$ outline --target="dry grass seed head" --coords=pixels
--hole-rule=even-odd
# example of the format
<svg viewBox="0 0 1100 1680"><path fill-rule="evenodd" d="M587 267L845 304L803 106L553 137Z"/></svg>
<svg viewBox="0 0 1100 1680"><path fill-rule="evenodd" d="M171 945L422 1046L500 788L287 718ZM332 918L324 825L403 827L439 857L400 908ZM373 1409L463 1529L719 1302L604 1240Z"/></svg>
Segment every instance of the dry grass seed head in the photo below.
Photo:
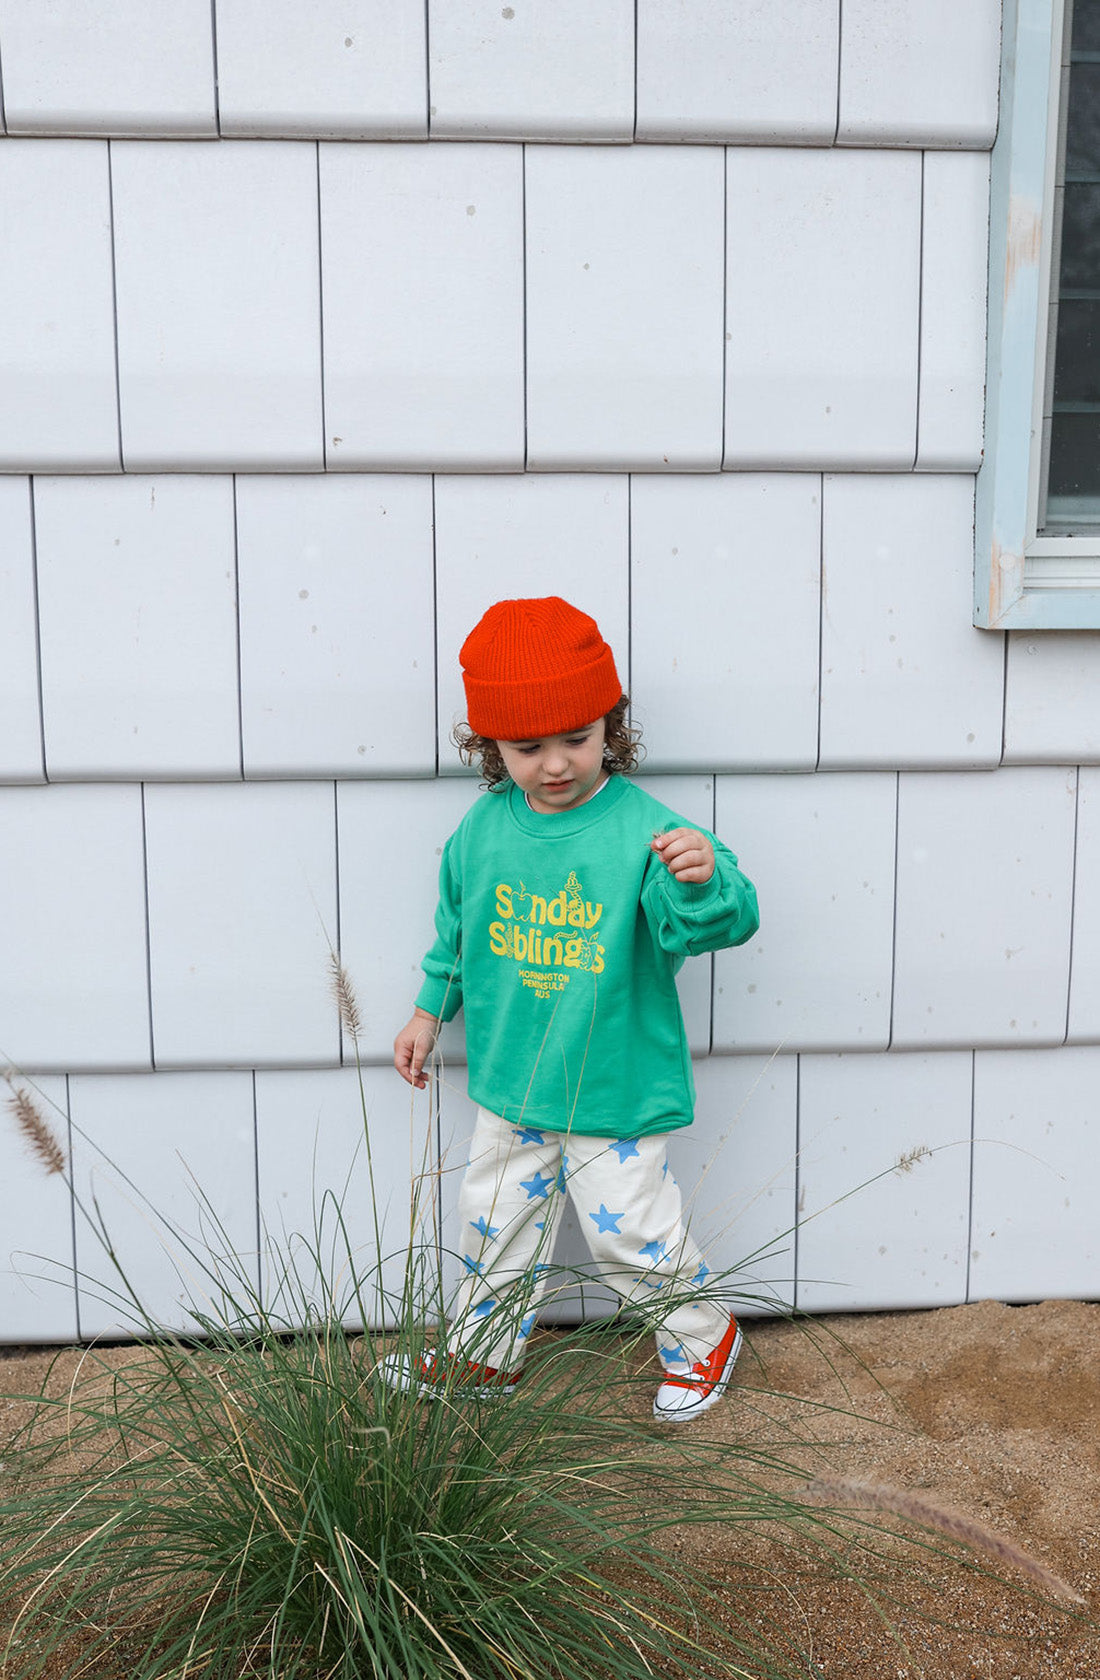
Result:
<svg viewBox="0 0 1100 1680"><path fill-rule="evenodd" d="M10 1093L7 1102L18 1129L36 1158L47 1174L64 1174L68 1163L66 1153L46 1119L25 1089L15 1084L9 1076L5 1076Z"/></svg>
<svg viewBox="0 0 1100 1680"><path fill-rule="evenodd" d="M330 986L337 1005L341 1023L348 1036L357 1044L362 1032L362 1020L354 990L349 976L338 955L333 951L330 955Z"/></svg>
<svg viewBox="0 0 1100 1680"><path fill-rule="evenodd" d="M985 1555L995 1562L1015 1567L1056 1601L1079 1604L1086 1601L1066 1582L1013 1542L993 1532L975 1519L946 1508L909 1490L851 1479L818 1477L803 1490L803 1497L815 1503L883 1512L930 1529Z"/></svg>

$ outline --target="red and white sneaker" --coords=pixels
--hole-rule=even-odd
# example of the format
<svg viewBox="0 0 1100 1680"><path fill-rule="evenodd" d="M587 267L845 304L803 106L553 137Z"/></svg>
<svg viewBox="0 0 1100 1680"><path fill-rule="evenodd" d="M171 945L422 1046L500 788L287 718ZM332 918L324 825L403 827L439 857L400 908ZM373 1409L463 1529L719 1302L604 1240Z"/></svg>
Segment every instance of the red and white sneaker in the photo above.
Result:
<svg viewBox="0 0 1100 1680"><path fill-rule="evenodd" d="M490 1366L425 1349L418 1358L398 1353L387 1355L377 1366L378 1374L387 1386L404 1391L414 1390L421 1397L438 1398L446 1394L459 1398L492 1399L508 1398L513 1394L522 1372L507 1373Z"/></svg>
<svg viewBox="0 0 1100 1680"><path fill-rule="evenodd" d="M686 1422L698 1417L721 1399L727 1387L742 1345L742 1336L735 1318L731 1315L726 1333L719 1343L703 1361L695 1363L686 1374L667 1374L655 1397L653 1414L656 1419L669 1422Z"/></svg>

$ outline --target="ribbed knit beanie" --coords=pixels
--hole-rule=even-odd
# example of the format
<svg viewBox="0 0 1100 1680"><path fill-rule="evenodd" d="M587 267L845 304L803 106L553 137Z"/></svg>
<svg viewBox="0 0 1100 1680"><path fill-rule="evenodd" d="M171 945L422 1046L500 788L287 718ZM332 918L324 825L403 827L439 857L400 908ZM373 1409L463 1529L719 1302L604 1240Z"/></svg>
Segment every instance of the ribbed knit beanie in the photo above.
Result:
<svg viewBox="0 0 1100 1680"><path fill-rule="evenodd" d="M469 726L479 735L493 740L521 741L568 732L607 714L622 694L612 652L592 618L558 597L499 601L490 607L466 639L460 651Z"/></svg>

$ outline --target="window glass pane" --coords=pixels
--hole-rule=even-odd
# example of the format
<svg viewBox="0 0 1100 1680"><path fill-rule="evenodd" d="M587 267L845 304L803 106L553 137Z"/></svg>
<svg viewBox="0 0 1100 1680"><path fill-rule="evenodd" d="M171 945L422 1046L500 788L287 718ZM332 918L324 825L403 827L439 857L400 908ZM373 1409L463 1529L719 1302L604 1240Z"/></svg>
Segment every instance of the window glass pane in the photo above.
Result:
<svg viewBox="0 0 1100 1680"><path fill-rule="evenodd" d="M1064 519L1079 516L1096 518L1094 504L1100 505L1100 412L1055 413L1052 422L1050 496L1052 503L1057 499Z"/></svg>
<svg viewBox="0 0 1100 1680"><path fill-rule="evenodd" d="M1056 365L1054 391L1054 407L1058 409L1084 404L1095 404L1100 411L1100 299L1066 298L1060 304L1058 315Z"/></svg>
<svg viewBox="0 0 1100 1680"><path fill-rule="evenodd" d="M1072 180L1082 175L1100 176L1100 62L1074 62L1071 72L1069 103L1069 114L1065 170L1066 180Z"/></svg>
<svg viewBox="0 0 1100 1680"><path fill-rule="evenodd" d="M1084 289L1096 290L1100 295L1100 184L1068 182L1065 188L1062 235L1060 297Z"/></svg>
<svg viewBox="0 0 1100 1680"><path fill-rule="evenodd" d="M1100 52L1100 4L1095 0L1076 0L1073 11L1072 30L1072 49L1074 54L1089 52Z"/></svg>
<svg viewBox="0 0 1100 1680"><path fill-rule="evenodd" d="M1049 423L1049 460L1042 531L1063 533L1100 526L1100 0L1073 0L1068 106L1064 154L1059 166L1059 183L1063 187L1061 241L1056 274L1056 330L1051 352L1054 356L1053 402Z"/></svg>

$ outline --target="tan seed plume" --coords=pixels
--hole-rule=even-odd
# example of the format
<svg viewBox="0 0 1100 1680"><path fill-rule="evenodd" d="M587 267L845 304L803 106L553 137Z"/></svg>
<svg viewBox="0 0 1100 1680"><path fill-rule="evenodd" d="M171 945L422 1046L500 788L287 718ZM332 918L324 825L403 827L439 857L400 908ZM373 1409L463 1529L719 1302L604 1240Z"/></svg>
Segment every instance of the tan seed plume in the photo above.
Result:
<svg viewBox="0 0 1100 1680"><path fill-rule="evenodd" d="M64 1174L67 1164L66 1154L47 1121L30 1096L23 1088L13 1083L10 1076L5 1076L9 1091L7 1104L19 1130L47 1174Z"/></svg>
<svg viewBox="0 0 1100 1680"><path fill-rule="evenodd" d="M332 952L330 956L330 982L333 995L337 1005L342 1026L353 1042L357 1044L362 1032L362 1021L357 1000L350 978L336 953Z"/></svg>
<svg viewBox="0 0 1100 1680"><path fill-rule="evenodd" d="M881 1511L936 1531L985 1555L995 1562L1015 1567L1055 1600L1079 1604L1087 1602L1069 1584L1017 1545L988 1529L974 1519L943 1507L909 1490L855 1480L821 1477L809 1483L802 1495L814 1503Z"/></svg>

